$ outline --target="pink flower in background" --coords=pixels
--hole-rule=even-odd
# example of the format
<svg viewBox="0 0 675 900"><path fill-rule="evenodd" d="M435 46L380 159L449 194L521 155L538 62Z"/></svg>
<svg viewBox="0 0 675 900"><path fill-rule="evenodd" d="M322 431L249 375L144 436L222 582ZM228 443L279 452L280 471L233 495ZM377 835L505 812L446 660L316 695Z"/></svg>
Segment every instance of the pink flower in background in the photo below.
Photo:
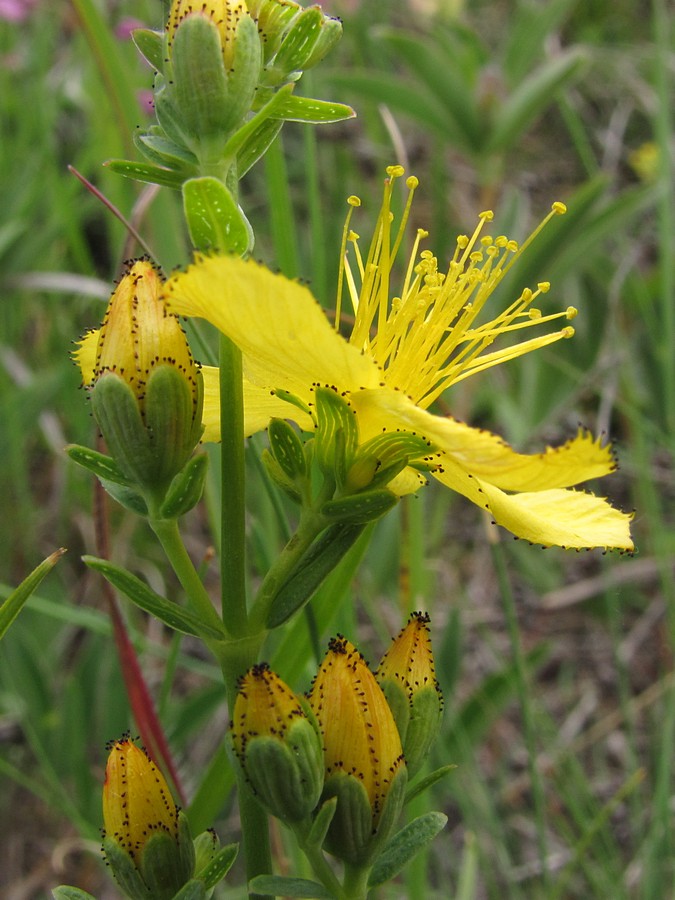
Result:
<svg viewBox="0 0 675 900"><path fill-rule="evenodd" d="M0 0L0 20L17 23L26 20L37 5L38 0Z"/></svg>

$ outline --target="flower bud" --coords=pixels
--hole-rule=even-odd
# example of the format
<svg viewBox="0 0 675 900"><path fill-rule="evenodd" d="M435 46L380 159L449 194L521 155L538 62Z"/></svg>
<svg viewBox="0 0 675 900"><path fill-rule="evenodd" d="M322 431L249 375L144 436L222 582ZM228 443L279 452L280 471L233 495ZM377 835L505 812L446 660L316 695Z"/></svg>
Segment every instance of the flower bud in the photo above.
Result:
<svg viewBox="0 0 675 900"><path fill-rule="evenodd" d="M417 771L427 755L440 727L443 699L434 672L434 665L428 625L429 616L420 612L414 612L409 620L380 662L376 676L393 714L401 739L408 769L411 775Z"/></svg>
<svg viewBox="0 0 675 900"><path fill-rule="evenodd" d="M309 698L310 705L317 718L323 739L326 776L322 800L338 797L336 811L328 831L325 845L327 850L350 865L367 866L382 844L390 835L403 803L407 772L400 739L391 711L378 684L362 656L349 641L339 636L330 642L328 652L314 681Z"/></svg>
<svg viewBox="0 0 675 900"><path fill-rule="evenodd" d="M103 814L105 829L103 848L116 880L127 896L135 900L170 900L192 877L195 864L194 848L185 816L177 809L164 777L143 749L139 748L127 736L110 743L103 792Z"/></svg>
<svg viewBox="0 0 675 900"><path fill-rule="evenodd" d="M318 803L323 783L323 766L321 742L317 728L306 714L298 698L280 678L264 663L253 667L241 678L232 721L232 742L236 755L257 798L271 813L286 823L299 822L307 818Z"/></svg>
<svg viewBox="0 0 675 900"><path fill-rule="evenodd" d="M177 316L168 312L161 297L162 284L160 276L149 262L141 260L132 264L114 292L101 328L84 336L74 355L90 393L93 411L112 456L128 481L161 498L173 479L184 468L202 434L201 416L203 397L202 379Z"/></svg>

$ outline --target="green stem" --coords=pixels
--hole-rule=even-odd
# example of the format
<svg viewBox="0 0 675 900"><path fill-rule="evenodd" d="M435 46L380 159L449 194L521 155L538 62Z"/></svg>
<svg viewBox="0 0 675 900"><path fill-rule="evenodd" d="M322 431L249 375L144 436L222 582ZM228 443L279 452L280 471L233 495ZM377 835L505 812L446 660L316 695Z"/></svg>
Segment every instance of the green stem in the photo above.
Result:
<svg viewBox="0 0 675 900"><path fill-rule="evenodd" d="M220 335L220 376L221 452L221 584L223 620L229 632L235 636L242 636L248 633L248 618L246 600L245 511L245 478L242 363L241 352L227 337Z"/></svg>
<svg viewBox="0 0 675 900"><path fill-rule="evenodd" d="M271 605L280 588L285 582L296 567L302 557L326 526L326 518L311 510L305 509L302 513L296 530L276 560L269 569L260 587L251 611L250 624L252 629L261 629L265 627Z"/></svg>
<svg viewBox="0 0 675 900"><path fill-rule="evenodd" d="M528 687L528 678L526 662L521 642L515 602L502 546L496 541L491 544L492 555L504 609L514 661L517 688L523 721L524 739L528 757L528 766L533 794L537 827L538 848L543 882L546 889L550 883L550 874L548 870L548 849L546 837L545 806L544 793L536 759L535 725Z"/></svg>
<svg viewBox="0 0 675 900"><path fill-rule="evenodd" d="M181 538L177 520L173 519L150 519L150 525L159 540L166 555L186 594L188 602L193 612L200 616L204 622L220 630L222 626L220 620L208 594L189 556Z"/></svg>
<svg viewBox="0 0 675 900"><path fill-rule="evenodd" d="M347 896L344 891L342 886L327 861L321 849L315 846L307 846L303 836L298 829L295 833L300 846L311 866L314 874L322 884L340 900L347 900Z"/></svg>
<svg viewBox="0 0 675 900"><path fill-rule="evenodd" d="M343 897L347 900L366 900L368 892L368 877L370 873L370 867L359 867L345 866L344 889Z"/></svg>

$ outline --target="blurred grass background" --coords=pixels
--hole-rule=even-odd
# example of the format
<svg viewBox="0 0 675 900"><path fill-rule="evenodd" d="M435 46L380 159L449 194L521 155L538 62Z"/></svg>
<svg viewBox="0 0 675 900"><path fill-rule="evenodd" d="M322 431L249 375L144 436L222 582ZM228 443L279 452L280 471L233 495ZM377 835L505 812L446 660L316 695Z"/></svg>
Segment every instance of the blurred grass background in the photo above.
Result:
<svg viewBox="0 0 675 900"><path fill-rule="evenodd" d="M377 525L361 567L355 555L313 602L317 633L347 632L374 662L412 609L429 609L446 714L433 762L459 766L413 809L443 808L450 822L430 852L381 898L674 898L673 811L675 588L674 576L675 288L671 108L675 70L672 9L664 1L401 0L385 3L330 0L323 9L343 17L346 36L331 57L302 83L299 92L353 104L357 120L314 130L288 124L280 146L246 177L242 201L255 227L258 257L309 284L323 303L332 304L346 196L354 192L364 200L353 227L365 236L378 210L384 166L397 161L421 179L413 219L432 233L427 244L443 259L486 206L496 209L496 229L522 239L557 198L569 204L569 214L551 225L513 273L514 286L550 279L552 305L579 307L576 338L460 385L444 400L452 414L496 430L524 451L563 441L582 424L616 443L621 469L597 488L625 508L635 508L635 557L538 549L487 531L478 510L432 486ZM49 887L65 881L112 898L98 851L104 742L132 726L101 587L78 559L94 549L91 480L66 460L66 442L92 443L95 431L69 355L73 339L98 322L128 244L124 229L66 168L72 164L135 223L167 270L189 258L179 204L168 190L153 196L102 168L105 158L134 154L130 134L143 119L151 76L129 40L130 18L160 28L164 11L158 0L13 1L0 8L0 378L0 580L4 594L59 545L70 549L0 644L0 894L14 900L48 897ZM230 840L237 835L221 744L227 721L218 671L196 646L125 606L125 614L190 797L192 818ZM178 590L144 524L110 505L114 558L172 597ZM249 535L252 565L262 570L284 537L251 454ZM270 652L280 673L305 690L314 664L304 619ZM206 514L197 510L184 523L193 558L206 558L209 542ZM356 568L346 604L335 606ZM281 867L289 850L275 833Z"/></svg>

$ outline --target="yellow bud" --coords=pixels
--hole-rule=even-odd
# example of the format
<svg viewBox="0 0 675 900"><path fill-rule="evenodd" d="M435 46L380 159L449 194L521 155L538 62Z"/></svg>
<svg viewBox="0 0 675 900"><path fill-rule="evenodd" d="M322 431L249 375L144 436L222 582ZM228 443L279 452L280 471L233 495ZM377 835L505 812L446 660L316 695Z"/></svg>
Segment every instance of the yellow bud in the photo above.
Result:
<svg viewBox="0 0 675 900"><path fill-rule="evenodd" d="M324 759L327 779L336 774L344 773L353 775L364 785L370 804L375 825L394 775L404 766L401 743L394 719L378 684L360 652L345 638L339 636L330 642L328 652L315 678L309 698L310 704L317 718L324 742Z"/></svg>
<svg viewBox="0 0 675 900"><path fill-rule="evenodd" d="M157 832L166 833L178 844L178 811L163 775L144 750L125 737L110 743L103 792L103 814L106 836L113 839L137 862L147 841Z"/></svg>

